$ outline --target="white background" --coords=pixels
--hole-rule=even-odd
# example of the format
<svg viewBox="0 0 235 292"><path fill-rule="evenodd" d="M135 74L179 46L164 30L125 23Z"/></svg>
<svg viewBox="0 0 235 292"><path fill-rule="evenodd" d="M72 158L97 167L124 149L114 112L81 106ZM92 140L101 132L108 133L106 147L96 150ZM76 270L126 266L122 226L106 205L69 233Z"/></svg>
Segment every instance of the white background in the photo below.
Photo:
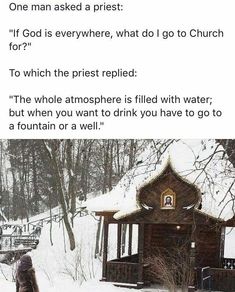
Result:
<svg viewBox="0 0 235 292"><path fill-rule="evenodd" d="M4 0L0 2L1 20L1 124L0 128L1 138L155 138L175 137L182 138L234 138L234 102L235 34L234 0L199 0L195 1L183 0L149 0L145 1L135 0L120 1L124 6L124 12L103 12L94 14L82 12L10 12L8 6L12 1ZM180 96L212 96L214 100L212 108L223 110L223 118L190 119L184 118L149 118L144 120L123 118L108 119L101 118L104 124L100 131L64 131L48 132L42 131L32 132L8 130L9 119L8 114L9 107L16 109L23 105L14 105L8 96L12 94L20 94L27 96L53 95L66 96L72 95L79 96L90 96L94 95L117 96L143 94L165 96L176 94ZM187 31L192 28L204 30L216 30L220 28L225 34L224 38L204 39L190 38L180 39L176 38L165 40L159 38L145 39L87 39L77 40L73 39L15 38L9 33L9 29L20 28L62 30L100 29L113 31L126 28L136 30L150 29L173 30L181 29ZM66 70L86 68L91 69L110 70L118 68L130 69L135 68L138 72L138 78L113 79L78 79L74 80L54 78L42 79L34 78L10 78L9 68L15 68L21 70L35 68L49 69L60 68ZM32 46L24 51L9 51L9 44L11 42L32 42ZM65 1L49 1L41 0L34 3L64 3ZM171 109L184 109L183 105L170 105ZM139 108L153 109L154 106L139 105ZM106 105L106 108L112 110L119 105ZM23 1L15 0L16 3L33 3L34 1ZM84 3L104 3L104 1L95 1L91 0ZM78 105L72 105L67 109L82 108ZM43 105L39 107L47 109L53 106ZM71 3L79 3L80 1L67 0ZM63 118L60 122L72 122ZM204 107L197 104L194 109ZM57 110L61 105L53 105ZM26 107L36 108L32 104ZM75 117L74 122L79 122ZM118 3L113 1L109 3ZM118 106L122 108L127 106Z"/></svg>

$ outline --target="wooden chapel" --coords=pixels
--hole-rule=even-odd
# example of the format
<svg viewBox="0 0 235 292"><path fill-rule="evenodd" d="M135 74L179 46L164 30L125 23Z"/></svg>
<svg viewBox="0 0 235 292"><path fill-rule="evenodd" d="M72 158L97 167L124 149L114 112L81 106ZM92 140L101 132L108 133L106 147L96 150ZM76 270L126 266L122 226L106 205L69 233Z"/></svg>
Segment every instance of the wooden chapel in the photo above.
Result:
<svg viewBox="0 0 235 292"><path fill-rule="evenodd" d="M188 270L190 274L190 279L188 285L188 291L195 291L201 284L201 272L204 267L216 268L221 268L224 255L224 249L225 229L226 225L224 221L209 215L199 210L201 199L201 194L198 188L184 179L178 174L174 170L169 162L162 173L140 188L137 192L136 197L137 203L140 207L136 212L125 214L120 218L115 219L115 211L96 211L96 216L103 216L104 221L103 262L102 280L112 282L117 285L140 288L151 283L158 283L159 279L153 272L151 261L156 256L169 254L174 257L177 250L183 250L184 254L188 254ZM109 228L111 224L115 224L117 233L116 252L116 258L108 260ZM125 227L128 235L128 246L126 255L122 256L122 235ZM137 235L137 239L133 238L133 230L134 226L138 230ZM233 273L230 281L235 288L235 274ZM133 252L133 245L137 245L137 252Z"/></svg>

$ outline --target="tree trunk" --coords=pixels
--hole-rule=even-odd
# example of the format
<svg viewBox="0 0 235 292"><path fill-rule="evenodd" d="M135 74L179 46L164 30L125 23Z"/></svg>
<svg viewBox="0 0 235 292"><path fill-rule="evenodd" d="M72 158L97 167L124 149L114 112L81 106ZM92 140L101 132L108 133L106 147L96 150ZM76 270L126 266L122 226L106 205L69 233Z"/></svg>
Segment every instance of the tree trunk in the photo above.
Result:
<svg viewBox="0 0 235 292"><path fill-rule="evenodd" d="M62 209L64 222L65 226L69 239L70 245L70 249L73 250L75 249L75 239L73 231L69 221L68 214L66 206L66 202L65 198L64 189L63 187L59 169L56 157L57 156L56 153L55 149L51 148L49 148L46 144L46 142L44 142L44 145L46 150L48 154L49 159L54 173L58 191L60 204Z"/></svg>
<svg viewBox="0 0 235 292"><path fill-rule="evenodd" d="M72 141L69 139L66 144L67 156L67 164L69 179L68 193L70 201L70 209L72 216L72 226L73 224L73 217L75 213L76 209L76 200L75 181L75 176L73 168L72 155Z"/></svg>

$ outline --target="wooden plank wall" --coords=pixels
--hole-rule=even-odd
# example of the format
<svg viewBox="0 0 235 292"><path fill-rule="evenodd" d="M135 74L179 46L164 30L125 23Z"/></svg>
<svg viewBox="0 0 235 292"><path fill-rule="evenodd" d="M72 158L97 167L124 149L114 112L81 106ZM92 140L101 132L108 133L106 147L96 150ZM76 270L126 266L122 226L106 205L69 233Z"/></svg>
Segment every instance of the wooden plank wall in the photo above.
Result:
<svg viewBox="0 0 235 292"><path fill-rule="evenodd" d="M204 225L199 225L201 226L197 226L195 237L196 245L196 267L203 267L208 266L216 268L220 268L220 230L212 229L208 226Z"/></svg>
<svg viewBox="0 0 235 292"><path fill-rule="evenodd" d="M160 251L168 250L169 252L174 249L181 247L184 245L189 249L190 240L191 232L191 225L181 225L179 230L177 229L177 225L151 224L145 224L144 247L145 254L144 255L145 258L156 254Z"/></svg>

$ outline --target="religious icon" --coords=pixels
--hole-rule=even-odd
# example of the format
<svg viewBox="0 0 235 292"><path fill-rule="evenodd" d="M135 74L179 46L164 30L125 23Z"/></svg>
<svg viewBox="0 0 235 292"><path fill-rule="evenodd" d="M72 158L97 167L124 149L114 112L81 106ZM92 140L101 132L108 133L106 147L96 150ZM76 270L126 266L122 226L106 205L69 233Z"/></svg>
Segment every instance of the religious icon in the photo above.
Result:
<svg viewBox="0 0 235 292"><path fill-rule="evenodd" d="M175 193L172 189L169 188L167 189L166 190L162 192L161 197L161 209L175 209L176 198L176 194Z"/></svg>
<svg viewBox="0 0 235 292"><path fill-rule="evenodd" d="M170 196L166 196L165 199L164 206L172 206L172 197Z"/></svg>

